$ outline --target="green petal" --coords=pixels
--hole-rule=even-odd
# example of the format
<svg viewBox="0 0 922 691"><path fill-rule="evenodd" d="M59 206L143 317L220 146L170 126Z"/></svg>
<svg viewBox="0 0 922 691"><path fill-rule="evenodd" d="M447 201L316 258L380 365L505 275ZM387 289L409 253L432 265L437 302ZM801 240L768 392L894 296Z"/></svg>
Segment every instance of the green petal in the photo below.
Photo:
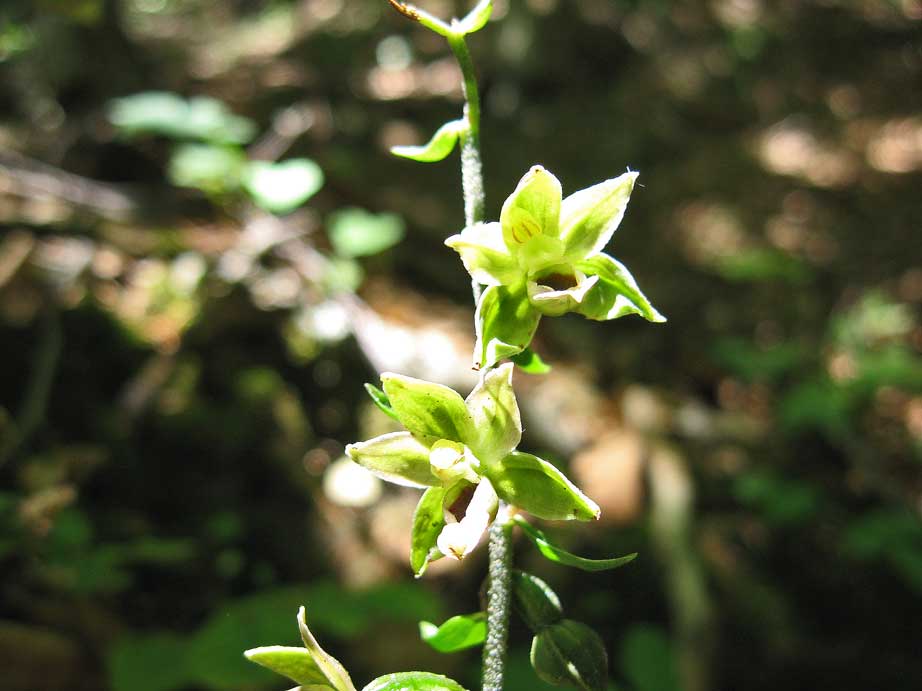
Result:
<svg viewBox="0 0 922 691"><path fill-rule="evenodd" d="M500 460L515 449L521 439L522 425L518 406L512 386L513 363L508 363L487 372L467 398L466 405L474 423L475 437L468 444L482 463L492 463Z"/></svg>
<svg viewBox="0 0 922 691"><path fill-rule="evenodd" d="M466 269L473 279L483 285L508 285L521 279L523 273L505 245L499 223L493 222L467 227L459 234L453 235L446 240L445 244L458 252Z"/></svg>
<svg viewBox="0 0 922 691"><path fill-rule="evenodd" d="M582 259L601 251L609 241L620 223L626 209L637 176L636 172L629 172L572 194L563 201L561 208L561 236L566 246L566 256L574 260Z"/></svg>
<svg viewBox="0 0 922 691"><path fill-rule="evenodd" d="M559 316L567 312L577 310L587 294L599 279L595 275L582 281L574 287L564 290L555 290L535 282L529 282L527 289L531 304L543 314L550 316Z"/></svg>
<svg viewBox="0 0 922 691"><path fill-rule="evenodd" d="M397 432L385 434L367 441L348 445L345 452L354 461L382 479L405 486L420 487L440 485L439 479L432 473L429 458L429 448L408 432Z"/></svg>
<svg viewBox="0 0 922 691"><path fill-rule="evenodd" d="M513 452L500 463L486 468L486 474L500 498L508 503L518 507L539 518L551 520L584 520L597 519L600 513L598 505L586 496L552 464L533 455L521 452Z"/></svg>
<svg viewBox="0 0 922 691"><path fill-rule="evenodd" d="M529 303L524 282L512 287L502 286L492 286L483 291L477 306L475 317L475 326L477 338L474 354L474 365L476 369L492 366L501 359L510 357L524 350L530 343L538 324L541 314Z"/></svg>
<svg viewBox="0 0 922 691"><path fill-rule="evenodd" d="M608 320L631 314L638 314L652 322L665 322L666 318L657 311L639 289L636 282L626 267L608 255L601 253L576 264L577 269L589 275L598 276L599 281L585 296L576 311L591 319L600 320Z"/></svg>
<svg viewBox="0 0 922 691"><path fill-rule="evenodd" d="M381 377L383 388L400 422L413 434L421 438L434 441L441 439L462 442L471 437L472 431L471 420L463 399L457 392L443 385L392 373L384 373Z"/></svg>
<svg viewBox="0 0 922 691"><path fill-rule="evenodd" d="M500 220L504 239L508 247L514 252L532 237L543 234L553 238L558 238L561 203L561 184L555 176L540 165L535 165L521 179L513 193L507 198L502 208Z"/></svg>
<svg viewBox="0 0 922 691"><path fill-rule="evenodd" d="M458 119L447 123L437 130L428 143L422 146L395 146L391 148L391 153L396 156L410 159L419 162L437 162L446 158L453 150L460 136L468 127L466 121Z"/></svg>

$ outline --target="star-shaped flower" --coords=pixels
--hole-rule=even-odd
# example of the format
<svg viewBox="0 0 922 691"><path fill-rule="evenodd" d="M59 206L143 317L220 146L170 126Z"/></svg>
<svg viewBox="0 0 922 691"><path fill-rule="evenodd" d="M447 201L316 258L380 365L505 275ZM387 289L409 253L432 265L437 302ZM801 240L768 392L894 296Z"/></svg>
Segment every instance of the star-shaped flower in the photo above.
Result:
<svg viewBox="0 0 922 691"><path fill-rule="evenodd" d="M603 251L624 215L637 174L630 172L579 191L563 199L559 180L542 166L534 166L521 180L513 193L504 203L499 221L471 226L446 240L446 244L456 250L473 279L487 288L480 297L476 313L477 343L474 360L476 367L490 367L501 359L516 355L527 347L542 315L556 316L573 311L595 320L610 320L629 314L638 314L653 322L666 321L642 293L627 268Z"/></svg>
<svg viewBox="0 0 922 691"><path fill-rule="evenodd" d="M381 378L390 409L407 431L390 433L345 448L351 459L385 480L404 485L427 488L420 501L413 519L411 566L420 575L429 562L444 555L460 560L474 549L497 512L499 498L540 518L555 520L587 520L599 517L599 507L570 482L554 465L534 455L516 451L522 432L520 415L512 386L512 363L487 371L467 398L442 385L386 372Z"/></svg>

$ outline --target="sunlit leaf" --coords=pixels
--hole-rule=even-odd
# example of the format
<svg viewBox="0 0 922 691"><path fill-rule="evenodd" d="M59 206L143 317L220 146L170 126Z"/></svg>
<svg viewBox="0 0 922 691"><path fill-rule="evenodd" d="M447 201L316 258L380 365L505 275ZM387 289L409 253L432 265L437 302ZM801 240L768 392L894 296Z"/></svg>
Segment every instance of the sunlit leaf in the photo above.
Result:
<svg viewBox="0 0 922 691"><path fill-rule="evenodd" d="M455 652L480 645L484 642L486 635L486 615L482 612L469 615L457 615L447 620L440 626L424 621L419 624L420 635L423 640L436 650L443 653Z"/></svg>
<svg viewBox="0 0 922 691"><path fill-rule="evenodd" d="M230 112L224 104L211 98L199 96L188 100L172 92L149 91L114 100L109 105L109 119L119 130L128 135L145 134L161 135L175 139L193 139L220 144L242 144L251 140L256 130L253 122Z"/></svg>
<svg viewBox="0 0 922 691"><path fill-rule="evenodd" d="M438 129L427 143L421 146L395 146L391 148L391 153L399 157L410 159L419 162L437 162L443 160L453 151L460 136L466 130L468 126L465 120L455 120L447 123Z"/></svg>
<svg viewBox="0 0 922 691"><path fill-rule="evenodd" d="M324 179L322 169L314 162L305 158L288 160L278 163L263 161L253 161L249 163L242 177L244 187L258 206L273 213L283 214L294 210L315 194L322 187Z"/></svg>
<svg viewBox="0 0 922 691"><path fill-rule="evenodd" d="M187 144L179 147L173 152L168 169L168 176L171 182L177 186L195 188L207 193L220 194L239 189L241 176L246 166L246 160L243 152L235 148L205 144Z"/></svg>
<svg viewBox="0 0 922 691"><path fill-rule="evenodd" d="M465 689L456 682L446 677L428 672L403 672L383 676L374 680L364 687L362 691L465 691Z"/></svg>
<svg viewBox="0 0 922 691"><path fill-rule="evenodd" d="M401 241L405 233L405 225L402 219L393 213L373 214L360 208L346 208L331 214L327 220L328 236L335 252L341 257L351 258L374 255L383 252Z"/></svg>
<svg viewBox="0 0 922 691"><path fill-rule="evenodd" d="M541 530L534 527L520 516L516 516L513 521L520 526L525 534L537 546L540 553L551 561L581 569L590 572L608 570L620 567L632 561L637 557L637 553L628 554L622 557L606 559L589 559L577 556L552 544Z"/></svg>
<svg viewBox="0 0 922 691"><path fill-rule="evenodd" d="M522 452L514 451L498 463L486 466L484 470L500 498L510 504L520 508L537 517L549 520L590 520L598 518L600 510L597 504L583 493L554 465L536 456Z"/></svg>

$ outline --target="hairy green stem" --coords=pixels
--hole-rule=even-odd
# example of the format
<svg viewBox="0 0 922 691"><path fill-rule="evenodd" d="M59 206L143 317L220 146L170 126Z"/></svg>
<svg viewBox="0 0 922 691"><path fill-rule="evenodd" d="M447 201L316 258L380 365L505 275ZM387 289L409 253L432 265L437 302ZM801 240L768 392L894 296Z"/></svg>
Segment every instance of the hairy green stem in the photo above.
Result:
<svg viewBox="0 0 922 691"><path fill-rule="evenodd" d="M461 137L461 165L462 183L465 211L465 226L469 227L484 221L485 199L480 148L480 103L478 86L473 63L463 34L453 32L446 37L456 58L462 73L465 102L464 117L468 125ZM479 301L481 286L472 279L472 289L475 305Z"/></svg>
<svg viewBox="0 0 922 691"><path fill-rule="evenodd" d="M508 507L501 501L496 518L490 529L489 536L489 561L487 603L487 636L484 646L482 687L483 691L502 691L503 685L509 623L511 594L512 549L511 536L512 524L510 520Z"/></svg>

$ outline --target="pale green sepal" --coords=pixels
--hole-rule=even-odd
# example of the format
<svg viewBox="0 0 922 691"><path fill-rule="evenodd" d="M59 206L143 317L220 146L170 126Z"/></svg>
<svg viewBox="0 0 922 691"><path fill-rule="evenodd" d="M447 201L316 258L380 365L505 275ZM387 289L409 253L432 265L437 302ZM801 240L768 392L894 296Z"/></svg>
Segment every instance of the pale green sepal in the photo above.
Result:
<svg viewBox="0 0 922 691"><path fill-rule="evenodd" d="M591 276L581 281L574 287L564 290L556 290L544 285L530 281L527 286L529 300L542 314L550 316L559 316L567 312L576 310L580 305L589 291L599 280L597 276Z"/></svg>
<svg viewBox="0 0 922 691"><path fill-rule="evenodd" d="M364 687L362 691L467 691L452 679L437 674L426 672L403 672L383 676L374 680Z"/></svg>
<svg viewBox="0 0 922 691"><path fill-rule="evenodd" d="M532 666L539 677L546 682L556 685L564 684L576 687L582 691L604 691L608 688L607 671L607 655L603 641L596 632L584 624L570 619L565 619L543 629L534 637L530 655Z"/></svg>
<svg viewBox="0 0 922 691"><path fill-rule="evenodd" d="M305 609L302 605L299 609L297 618L300 632L305 647L312 656L319 670L327 680L327 684L337 691L356 691L349 675L341 663L322 649L307 626Z"/></svg>
<svg viewBox="0 0 922 691"><path fill-rule="evenodd" d="M588 259L577 263L576 268L588 275L598 276L599 280L592 290L588 291L576 311L591 319L598 320L608 320L631 314L638 314L652 322L665 322L666 318L658 312L640 290L635 280L625 266L606 254L600 253Z"/></svg>
<svg viewBox="0 0 922 691"><path fill-rule="evenodd" d="M413 516L411 538L410 565L416 577L422 576L429 564L442 556L436 546L438 536L446 522L443 508L447 491L445 487L431 487L425 491L420 499Z"/></svg>
<svg viewBox="0 0 922 691"><path fill-rule="evenodd" d="M501 499L539 518L550 520L589 520L598 518L601 510L596 503L586 496L554 465L533 455L521 452L513 452L502 461L486 468L486 474Z"/></svg>
<svg viewBox="0 0 922 691"><path fill-rule="evenodd" d="M493 366L498 361L515 355L523 351L530 343L538 324L541 314L529 303L524 282L515 286L492 286L483 291L477 306L475 317L476 341L474 355L474 369Z"/></svg>
<svg viewBox="0 0 922 691"><path fill-rule="evenodd" d="M457 392L443 385L392 373L384 373L381 377L383 388L400 422L413 434L423 439L435 440L446 439L462 443L472 436L472 423L463 399Z"/></svg>
<svg viewBox="0 0 922 691"><path fill-rule="evenodd" d="M595 572L617 568L633 561L637 556L636 552L620 557L604 559L590 559L577 556L553 544L542 531L534 527L521 516L514 516L513 521L520 526L525 534L536 546L541 554L550 561L577 568L589 572Z"/></svg>
<svg viewBox="0 0 922 691"><path fill-rule="evenodd" d="M244 656L249 660L294 681L300 685L320 689L332 689L328 679L320 670L311 654L306 648L300 647L276 646L265 646L251 649L244 652Z"/></svg>
<svg viewBox="0 0 922 691"><path fill-rule="evenodd" d="M453 29L464 35L470 34L476 32L486 25L492 13L493 7L492 0L481 0L457 25L453 25Z"/></svg>
<svg viewBox="0 0 922 691"><path fill-rule="evenodd" d="M457 615L445 621L441 626L423 620L419 624L420 638L440 653L450 653L481 645L484 641L486 636L486 617L484 611L468 615Z"/></svg>
<svg viewBox="0 0 922 691"><path fill-rule="evenodd" d="M453 150L461 134L466 131L468 126L465 120L454 120L445 124L437 130L427 144L420 146L395 146L391 148L391 153L396 156L413 160L419 162L437 162L446 158Z"/></svg>
<svg viewBox="0 0 922 691"><path fill-rule="evenodd" d="M505 241L513 254L531 238L542 234L554 238L558 238L561 203L561 184L555 176L540 165L535 165L522 178L513 192L506 200L502 208L500 220Z"/></svg>
<svg viewBox="0 0 922 691"><path fill-rule="evenodd" d="M616 178L610 179L574 193L566 198L561 205L561 230L560 235L566 246L567 257L574 261L582 259L601 251L609 241L623 218L637 176L636 172L628 172Z"/></svg>
<svg viewBox="0 0 922 691"><path fill-rule="evenodd" d="M483 286L506 285L516 282L523 272L510 253L503 239L501 228L499 222L490 222L467 227L459 234L453 235L446 240L445 244L458 252L466 269L473 279Z"/></svg>
<svg viewBox="0 0 922 691"><path fill-rule="evenodd" d="M521 417L512 386L513 363L508 363L487 372L467 398L465 402L474 424L475 436L468 444L482 463L490 464L500 460L517 447L521 439L522 429Z"/></svg>
<svg viewBox="0 0 922 691"><path fill-rule="evenodd" d="M348 457L380 478L396 484L413 487L440 486L440 480L433 474L429 459L429 448L421 442L409 432L395 432L382 435L367 441L348 445L345 450Z"/></svg>

